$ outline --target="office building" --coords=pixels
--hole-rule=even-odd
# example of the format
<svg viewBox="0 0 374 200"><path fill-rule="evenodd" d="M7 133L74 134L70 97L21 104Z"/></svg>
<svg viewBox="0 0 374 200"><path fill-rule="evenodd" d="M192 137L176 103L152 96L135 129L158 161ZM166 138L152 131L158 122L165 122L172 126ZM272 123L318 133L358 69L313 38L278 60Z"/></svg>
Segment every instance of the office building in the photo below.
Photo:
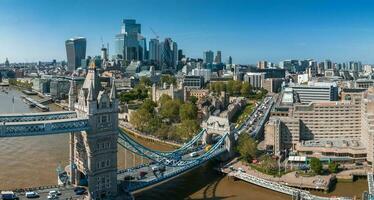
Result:
<svg viewBox="0 0 374 200"><path fill-rule="evenodd" d="M124 19L121 26L121 32L115 36L115 54L120 58L129 63L134 60L136 61L141 60L144 58L146 49L146 43L145 38L140 35L141 33L141 25L135 22L137 21L133 19Z"/></svg>
<svg viewBox="0 0 374 200"><path fill-rule="evenodd" d="M217 51L214 62L218 64L222 63L222 58L221 51Z"/></svg>
<svg viewBox="0 0 374 200"><path fill-rule="evenodd" d="M161 60L160 55L160 44L158 39L151 39L149 42L149 60L155 63L159 64Z"/></svg>
<svg viewBox="0 0 374 200"><path fill-rule="evenodd" d="M336 83L332 82L308 82L308 85L304 85L292 84L290 86L293 90L296 95L297 93L297 98L299 99L301 103L308 103L314 101L337 101L338 99L338 88Z"/></svg>
<svg viewBox="0 0 374 200"><path fill-rule="evenodd" d="M77 37L79 38L74 38L70 39L65 42L67 57L67 70L72 72L73 71L77 68L81 66L81 60L85 58L86 56L86 39L82 37Z"/></svg>
<svg viewBox="0 0 374 200"><path fill-rule="evenodd" d="M212 70L208 69L194 68L196 69L192 69L191 74L193 76L202 76L204 78L204 82L206 83L210 81L211 79L211 71Z"/></svg>
<svg viewBox="0 0 374 200"><path fill-rule="evenodd" d="M253 72L249 72L245 74L243 79L244 79L245 82L249 82L249 83L252 87L257 89L262 88L263 84L263 80L265 79L265 73L257 73Z"/></svg>
<svg viewBox="0 0 374 200"><path fill-rule="evenodd" d="M210 50L203 52L203 60L204 64L212 64L214 59L214 52Z"/></svg>
<svg viewBox="0 0 374 200"><path fill-rule="evenodd" d="M264 69L269 68L267 67L268 63L267 61L259 61L257 64L257 68L262 69Z"/></svg>
<svg viewBox="0 0 374 200"><path fill-rule="evenodd" d="M183 79L183 86L188 89L201 89L204 85L204 77L202 76L185 76Z"/></svg>
<svg viewBox="0 0 374 200"><path fill-rule="evenodd" d="M177 43L175 42L170 38L165 38L164 42L161 42L160 44L160 48L161 66L161 70L164 71L174 71L176 68L178 56L178 50Z"/></svg>
<svg viewBox="0 0 374 200"><path fill-rule="evenodd" d="M373 162L373 128L369 125L373 118L374 110L374 98L372 88L368 91L365 89L349 89L343 88L340 101L333 102L327 101L311 102L307 104L284 102L286 93L293 94L285 91L273 108L269 122L265 128L265 141L275 152L279 152L283 149L289 149L297 152L301 155L311 156L334 161L342 161L347 162L367 160ZM279 110L283 110L286 115L279 115Z"/></svg>

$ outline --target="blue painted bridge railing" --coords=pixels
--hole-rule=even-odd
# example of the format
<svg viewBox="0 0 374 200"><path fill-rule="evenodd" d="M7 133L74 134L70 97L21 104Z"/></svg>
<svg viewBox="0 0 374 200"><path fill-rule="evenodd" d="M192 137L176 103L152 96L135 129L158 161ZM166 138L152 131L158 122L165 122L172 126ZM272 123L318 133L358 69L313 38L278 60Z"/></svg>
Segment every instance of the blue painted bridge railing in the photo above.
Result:
<svg viewBox="0 0 374 200"><path fill-rule="evenodd" d="M88 119L84 118L72 118L70 119L66 119L52 120L42 121L20 122L11 122L0 124L0 137L15 137L28 136L47 135L72 132L88 130L90 129L88 122Z"/></svg>
<svg viewBox="0 0 374 200"><path fill-rule="evenodd" d="M127 181L125 181L123 186L126 191L133 192L140 189L153 185L166 180L180 175L203 164L208 161L225 152L226 152L226 149L224 145L225 139L228 135L226 134L215 144L204 154L198 157L199 158L192 161L194 162L189 162L188 164L177 167L173 167L168 170L161 176L156 177L156 176L143 180Z"/></svg>
<svg viewBox="0 0 374 200"><path fill-rule="evenodd" d="M15 114L1 114L0 117L0 122L1 124L5 122L19 122L38 121L56 120L63 119L68 119L77 118L77 116L76 112L72 111L62 111L58 112L36 113L31 113L19 114L21 113Z"/></svg>

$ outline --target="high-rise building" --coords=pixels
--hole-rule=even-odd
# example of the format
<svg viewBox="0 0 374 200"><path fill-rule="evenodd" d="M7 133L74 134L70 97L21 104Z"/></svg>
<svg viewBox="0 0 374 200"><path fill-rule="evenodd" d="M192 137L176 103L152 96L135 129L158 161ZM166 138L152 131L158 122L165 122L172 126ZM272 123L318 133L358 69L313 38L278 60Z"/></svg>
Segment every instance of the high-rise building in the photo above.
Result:
<svg viewBox="0 0 374 200"><path fill-rule="evenodd" d="M164 71L168 70L172 70L175 68L175 64L174 57L175 55L173 51L174 47L174 43L171 38L165 38L164 42L161 42L160 46L161 62L161 69ZM175 44L176 46L176 43Z"/></svg>
<svg viewBox="0 0 374 200"><path fill-rule="evenodd" d="M333 64L332 64L331 60L325 60L324 62L324 66L325 70L328 69L332 69L333 68Z"/></svg>
<svg viewBox="0 0 374 200"><path fill-rule="evenodd" d="M115 51L116 55L129 63L130 62L134 60L139 61L137 60L142 60L146 51L146 42L144 38L140 35L141 33L141 25L136 23L136 20L132 19L124 19L122 23L121 30L120 34L115 35Z"/></svg>
<svg viewBox="0 0 374 200"><path fill-rule="evenodd" d="M160 57L160 44L158 39L151 39L149 42L149 60L157 63L158 64L159 64L161 60Z"/></svg>
<svg viewBox="0 0 374 200"><path fill-rule="evenodd" d="M205 64L209 64L213 63L214 56L214 52L210 50L203 52L203 60Z"/></svg>
<svg viewBox="0 0 374 200"><path fill-rule="evenodd" d="M108 49L104 47L102 47L101 50L101 57L104 61L108 60Z"/></svg>
<svg viewBox="0 0 374 200"><path fill-rule="evenodd" d="M233 64L232 57L230 55L228 58L228 63L226 64L232 65Z"/></svg>
<svg viewBox="0 0 374 200"><path fill-rule="evenodd" d="M139 36L139 40L138 38L139 44L139 60L142 61L149 59L147 57L147 47L146 38L142 36Z"/></svg>
<svg viewBox="0 0 374 200"><path fill-rule="evenodd" d="M183 51L184 50L180 49L178 51L178 61L180 61L184 58Z"/></svg>
<svg viewBox="0 0 374 200"><path fill-rule="evenodd" d="M215 58L215 61L214 62L218 64L222 63L222 58L221 51L217 51Z"/></svg>
<svg viewBox="0 0 374 200"><path fill-rule="evenodd" d="M82 37L77 37L79 38L72 38L68 40L66 40L65 44L66 48L67 58L67 67L68 71L73 71L77 68L81 66L81 60L85 58L86 56L86 39Z"/></svg>
<svg viewBox="0 0 374 200"><path fill-rule="evenodd" d="M268 66L268 62L266 61L260 61L257 63L257 67L260 69L263 69L268 68L267 64Z"/></svg>

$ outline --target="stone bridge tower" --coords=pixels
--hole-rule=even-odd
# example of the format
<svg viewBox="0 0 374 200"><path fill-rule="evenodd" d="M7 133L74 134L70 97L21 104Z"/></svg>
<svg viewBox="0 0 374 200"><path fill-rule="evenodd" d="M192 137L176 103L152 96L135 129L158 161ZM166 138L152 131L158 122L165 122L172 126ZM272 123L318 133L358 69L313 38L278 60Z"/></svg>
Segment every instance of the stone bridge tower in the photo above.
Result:
<svg viewBox="0 0 374 200"><path fill-rule="evenodd" d="M77 112L78 117L83 117L89 119L90 130L76 133L71 133L70 145L71 181L73 185L87 185L89 190L89 199L106 199L117 195L117 154L118 124L118 100L116 97L116 89L113 81L110 87L106 89L102 87L94 62L92 62L89 67L87 75L83 85L78 95L74 91L74 84L72 80L71 89L69 93L69 108Z"/></svg>

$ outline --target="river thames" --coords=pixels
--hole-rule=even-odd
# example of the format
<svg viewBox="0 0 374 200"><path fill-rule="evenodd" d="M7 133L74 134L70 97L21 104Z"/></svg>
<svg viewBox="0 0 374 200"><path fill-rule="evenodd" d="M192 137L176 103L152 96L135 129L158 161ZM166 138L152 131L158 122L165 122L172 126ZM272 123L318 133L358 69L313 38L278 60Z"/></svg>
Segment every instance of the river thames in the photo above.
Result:
<svg viewBox="0 0 374 200"><path fill-rule="evenodd" d="M69 154L68 134L61 134L57 135L43 136L8 138L0 138L0 190L57 184L56 167L60 164L65 167L68 164ZM212 168L212 162L203 166L175 179L150 189L135 194L135 199L154 199L158 200L169 199L236 199L259 200L263 199L282 200L290 199L292 197L275 192L241 181L235 181L217 173ZM0 91L0 113L15 113L40 112L36 109L32 109L19 98L22 94L18 91L10 90L8 94ZM317 194L326 196L355 196L360 197L362 192L367 189L366 179L362 179L351 183L338 183L334 191L328 194L317 193ZM119 147L118 156L118 164L119 168L129 167L147 161L135 156L135 161L132 153L126 151L121 147ZM138 139L139 142L151 148L159 150L171 150L172 147L162 144L157 144ZM50 104L51 110L58 110L59 108ZM14 104L11 102L14 95Z"/></svg>

